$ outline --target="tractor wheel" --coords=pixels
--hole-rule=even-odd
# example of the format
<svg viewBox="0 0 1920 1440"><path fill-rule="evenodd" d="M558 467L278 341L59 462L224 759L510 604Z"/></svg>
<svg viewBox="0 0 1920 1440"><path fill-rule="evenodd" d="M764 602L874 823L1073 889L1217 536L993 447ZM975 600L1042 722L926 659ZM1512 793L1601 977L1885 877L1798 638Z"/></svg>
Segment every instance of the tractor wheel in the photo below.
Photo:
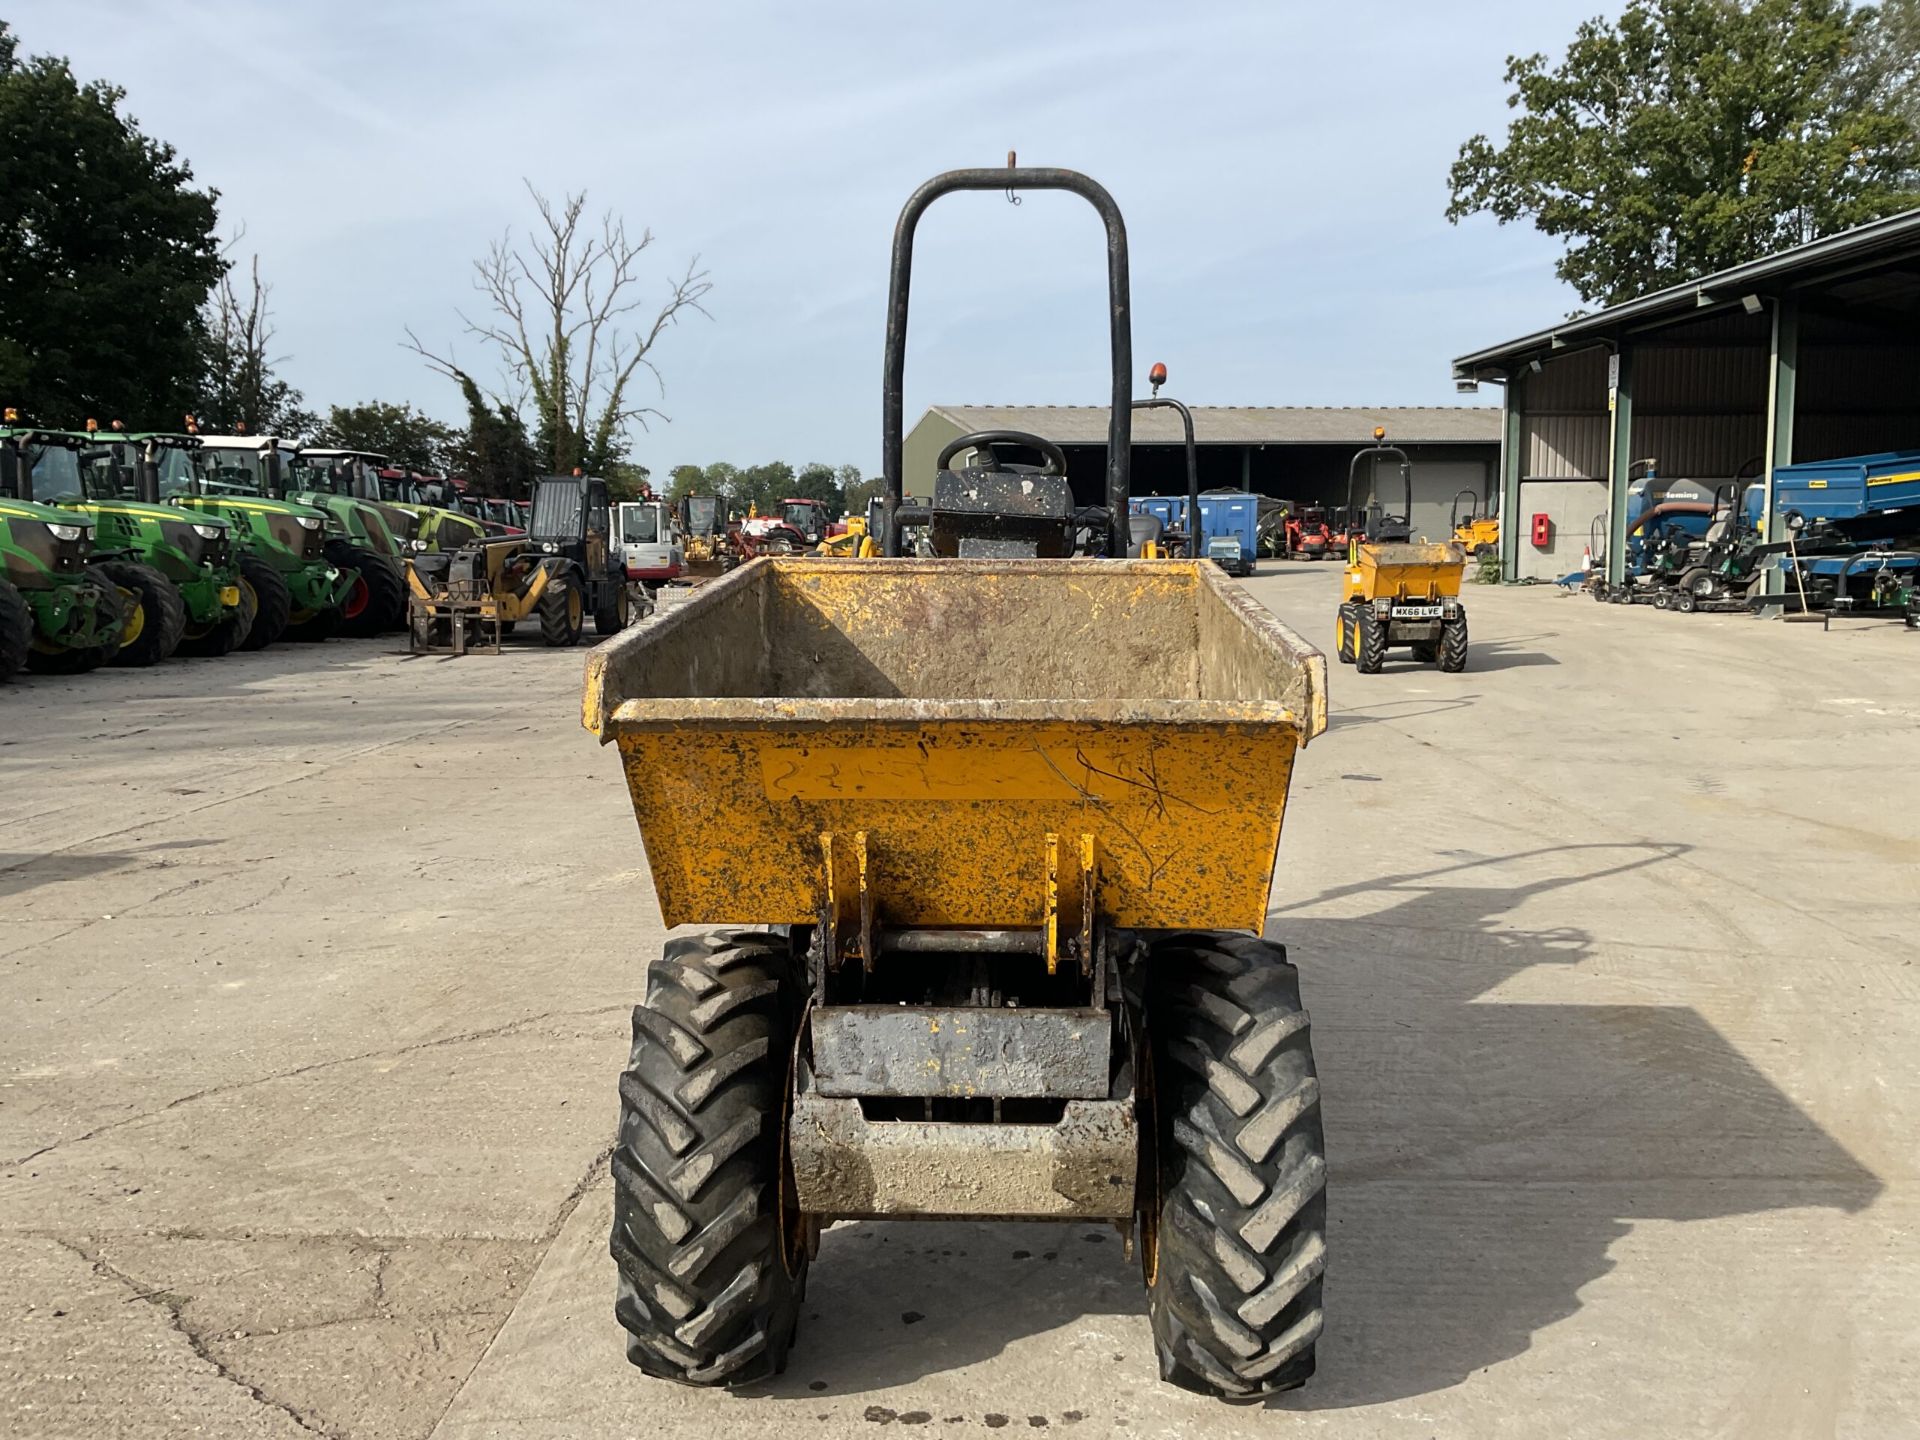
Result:
<svg viewBox="0 0 1920 1440"><path fill-rule="evenodd" d="M577 583L567 576L555 576L542 593L536 607L543 642L550 647L565 647L577 644L581 637L584 624L584 602Z"/></svg>
<svg viewBox="0 0 1920 1440"><path fill-rule="evenodd" d="M594 613L595 634L604 637L619 633L627 627L631 618L631 602L625 583L622 579L609 585L613 597L607 603L597 608Z"/></svg>
<svg viewBox="0 0 1920 1440"><path fill-rule="evenodd" d="M616 1191L610 1249L619 1271L615 1315L628 1334L627 1358L646 1374L698 1386L735 1386L781 1373L796 1329L808 1255L803 1219L781 1203L792 1192L786 1180L785 1113L801 994L786 938L760 931L721 931L670 940L649 972L646 1002L633 1011L633 1050L620 1080L621 1120L610 1168Z"/></svg>
<svg viewBox="0 0 1920 1440"><path fill-rule="evenodd" d="M1297 975L1282 946L1245 934L1215 932L1172 936L1157 943L1150 954L1148 1008L1156 1092L1157 1218L1155 1250L1148 1257L1149 1316L1163 1380L1203 1394L1245 1401L1297 1387L1314 1373L1314 1345L1323 1327L1321 1294L1325 1255L1325 1162L1319 1096L1307 1014L1301 1006Z"/></svg>
<svg viewBox="0 0 1920 1440"><path fill-rule="evenodd" d="M255 615L251 626L240 645L245 652L261 650L281 639L288 632L292 600L285 578L270 563L255 556L243 556L239 564L242 586L251 589L255 600Z"/></svg>
<svg viewBox="0 0 1920 1440"><path fill-rule="evenodd" d="M338 632L342 623L342 613L340 607L335 606L308 612L306 618L290 621L283 638L303 643L319 643L331 638Z"/></svg>
<svg viewBox="0 0 1920 1440"><path fill-rule="evenodd" d="M1356 670L1363 674L1377 674L1381 671L1387 646L1387 624L1362 608L1357 613Z"/></svg>
<svg viewBox="0 0 1920 1440"><path fill-rule="evenodd" d="M358 577L342 604L341 633L355 637L374 637L405 626L407 618L407 586L398 564L388 556L358 546L341 546L341 558L334 560L337 567L355 569Z"/></svg>
<svg viewBox="0 0 1920 1440"><path fill-rule="evenodd" d="M1337 657L1341 664L1355 664L1355 613L1351 605L1342 605L1337 612Z"/></svg>
<svg viewBox="0 0 1920 1440"><path fill-rule="evenodd" d="M118 588L129 606L120 645L110 658L114 665L128 667L148 667L170 658L182 643L187 618L184 602L175 584L155 568L136 561L114 560L100 562L95 568L103 578Z"/></svg>
<svg viewBox="0 0 1920 1440"><path fill-rule="evenodd" d="M30 653L34 626L31 610L18 590L11 582L0 578L0 684L24 668Z"/></svg>
<svg viewBox="0 0 1920 1440"><path fill-rule="evenodd" d="M27 659L27 668L34 673L64 675L88 673L107 663L112 657L116 645L100 645L85 647L42 648L32 643ZM123 598L118 590L93 569L76 579L72 603L89 605L97 612L112 610L121 615L124 623L125 608Z"/></svg>
<svg viewBox="0 0 1920 1440"><path fill-rule="evenodd" d="M189 633L182 642L181 653L194 656L215 658L232 653L248 638L257 618L258 601L257 593L243 575L238 585L242 602L224 616L196 633Z"/></svg>
<svg viewBox="0 0 1920 1440"><path fill-rule="evenodd" d="M1444 673L1460 673L1466 669L1469 650L1469 634L1466 616L1462 614L1456 618L1443 621L1437 649L1438 668Z"/></svg>

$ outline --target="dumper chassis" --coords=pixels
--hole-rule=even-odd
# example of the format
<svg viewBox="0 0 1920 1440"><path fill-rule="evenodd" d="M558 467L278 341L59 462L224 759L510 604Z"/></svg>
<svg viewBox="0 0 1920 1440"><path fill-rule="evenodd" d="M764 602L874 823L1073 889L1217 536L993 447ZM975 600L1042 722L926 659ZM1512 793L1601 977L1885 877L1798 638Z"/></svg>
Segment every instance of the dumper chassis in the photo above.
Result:
<svg viewBox="0 0 1920 1440"><path fill-rule="evenodd" d="M631 1362L647 1374L699 1386L748 1384L783 1370L823 1227L837 1219L997 1218L1112 1222L1140 1260L1162 1378L1204 1394L1248 1401L1302 1384L1313 1371L1326 1252L1324 1147L1308 1019L1285 948L1263 938L1282 805L1296 750L1325 727L1325 660L1206 561L1074 557L1081 536L1112 557L1126 555L1130 344L1125 227L1108 192L1071 170L950 171L913 194L896 229L884 389L882 555L855 565L828 558L756 558L589 656L584 720L603 742L617 742L665 923L725 927L668 941L635 1011L612 1166L618 1316ZM1078 507L1060 467L1015 462L1007 451L1054 449L1042 436L980 435L965 469L941 471L925 503L904 499L902 394L908 270L916 221L941 194L1010 188L1067 190L1094 205L1107 229L1113 379L1105 504ZM938 558L898 558L911 527Z"/></svg>

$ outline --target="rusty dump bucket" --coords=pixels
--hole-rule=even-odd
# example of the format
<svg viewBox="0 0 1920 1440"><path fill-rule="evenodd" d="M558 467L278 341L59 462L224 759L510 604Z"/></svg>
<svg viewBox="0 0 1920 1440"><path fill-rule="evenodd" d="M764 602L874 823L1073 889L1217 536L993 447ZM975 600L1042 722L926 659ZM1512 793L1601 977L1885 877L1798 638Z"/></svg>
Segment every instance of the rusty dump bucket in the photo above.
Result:
<svg viewBox="0 0 1920 1440"><path fill-rule="evenodd" d="M1295 749L1325 728L1325 659L1205 561L840 559L759 559L703 589L685 605L594 650L587 663L584 724L618 746L666 924L811 923L858 906L861 931L872 925L1046 931L1058 924L1261 929Z"/></svg>
<svg viewBox="0 0 1920 1440"><path fill-rule="evenodd" d="M1365 544L1357 546L1353 569L1357 570L1363 593L1368 596L1459 596L1466 552L1456 542Z"/></svg>

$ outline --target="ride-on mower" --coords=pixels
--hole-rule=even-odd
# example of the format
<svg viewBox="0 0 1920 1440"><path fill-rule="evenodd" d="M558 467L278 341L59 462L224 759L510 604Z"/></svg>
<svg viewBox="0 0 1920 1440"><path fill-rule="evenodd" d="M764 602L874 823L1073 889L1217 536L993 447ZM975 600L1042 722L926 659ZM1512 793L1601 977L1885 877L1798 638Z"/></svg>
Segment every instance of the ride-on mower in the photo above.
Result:
<svg viewBox="0 0 1920 1440"><path fill-rule="evenodd" d="M1201 1392L1246 1400L1299 1385L1313 1372L1326 1252L1323 1143L1308 1019L1283 947L1260 938L1294 754L1325 727L1325 661L1205 559L1128 560L1130 329L1125 225L1108 192L1077 171L1009 168L948 172L913 193L895 231L883 385L883 556L855 563L813 556L753 560L589 657L584 720L618 747L665 923L727 927L668 941L635 1014L612 1172L617 1303L630 1361L649 1374L706 1387L750 1383L783 1369L824 1225L842 1218L1111 1221L1136 1249L1163 1378ZM1077 505L1055 442L1016 431L961 436L971 460L937 474L925 503L903 496L903 381L913 232L928 204L952 191L1063 190L1093 204L1107 231L1111 380L1104 503ZM899 558L911 528L924 528L932 557Z"/></svg>
<svg viewBox="0 0 1920 1440"><path fill-rule="evenodd" d="M1384 429L1374 429L1375 445L1357 452L1350 466L1350 493L1361 462L1397 457L1406 506L1400 515L1387 514L1374 492L1357 515L1357 532L1351 544L1337 619L1337 655L1364 675L1380 672L1386 651L1398 645L1412 649L1415 659L1451 673L1466 669L1468 640L1466 611L1459 598L1466 556L1456 543L1412 543L1409 538L1412 509L1411 465L1404 453L1384 443Z"/></svg>
<svg viewBox="0 0 1920 1440"><path fill-rule="evenodd" d="M408 568L410 648L416 653L468 651L470 630L498 653L503 635L522 619L537 617L543 642L553 647L578 644L590 613L598 636L614 635L628 625L632 610L624 561L611 533L612 513L607 483L598 477L546 476L536 481L529 534L480 540L452 551L414 554Z"/></svg>

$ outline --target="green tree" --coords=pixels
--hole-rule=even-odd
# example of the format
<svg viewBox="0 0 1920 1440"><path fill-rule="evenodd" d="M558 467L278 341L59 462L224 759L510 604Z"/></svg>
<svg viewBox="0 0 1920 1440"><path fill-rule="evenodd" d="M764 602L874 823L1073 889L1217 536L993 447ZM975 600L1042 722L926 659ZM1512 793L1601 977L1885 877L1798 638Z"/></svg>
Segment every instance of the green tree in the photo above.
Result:
<svg viewBox="0 0 1920 1440"><path fill-rule="evenodd" d="M883 492L885 477L879 476L863 479L859 468L850 464L839 466L835 474L841 489L844 514L865 516L869 501Z"/></svg>
<svg viewBox="0 0 1920 1440"><path fill-rule="evenodd" d="M474 495L526 500L539 467L522 417L513 406L487 396L470 376L456 369L450 370L460 387L468 409L468 423L449 448L447 458L453 474L465 476Z"/></svg>
<svg viewBox="0 0 1920 1440"><path fill-rule="evenodd" d="M649 468L634 462L618 460L609 464L599 473L607 480L610 494L615 501L630 501L651 496L650 473Z"/></svg>
<svg viewBox="0 0 1920 1440"><path fill-rule="evenodd" d="M1489 211L1503 224L1524 217L1568 246L1556 270L1587 302L1614 303L1906 208L1915 202L1906 182L1920 158L1913 128L1897 111L1885 80L1853 84L1873 28L1870 15L1839 0L1631 0L1616 25L1599 18L1582 23L1561 64L1550 69L1546 55L1508 57L1509 106L1519 112L1500 147L1481 134L1464 143L1451 170L1450 221Z"/></svg>
<svg viewBox="0 0 1920 1440"><path fill-rule="evenodd" d="M280 359L270 354L274 334L268 302L270 288L260 278L258 256L253 257L248 272L249 282L244 292L234 283L231 269L223 276L201 315L205 338L202 372L194 409L204 428L278 436L306 442L319 426L318 418L305 407L303 394L275 372Z"/></svg>
<svg viewBox="0 0 1920 1440"><path fill-rule="evenodd" d="M147 137L120 108L125 91L101 81L79 84L64 58L19 56L16 36L0 21L0 398L43 423L77 425L87 418L124 418L129 424L176 426L193 401L204 333L199 310L225 268L216 232L216 191L194 188L192 170L169 146Z"/></svg>
<svg viewBox="0 0 1920 1440"><path fill-rule="evenodd" d="M740 469L734 477L730 494L737 507L743 511L750 505L763 515L770 513L780 500L794 494L795 474L791 465L782 460Z"/></svg>
<svg viewBox="0 0 1920 1440"><path fill-rule="evenodd" d="M793 497L817 500L827 507L830 518L837 519L844 510L844 487L834 467L817 462L811 462L801 467L787 493Z"/></svg>
<svg viewBox="0 0 1920 1440"><path fill-rule="evenodd" d="M705 473L703 467L687 464L674 466L669 475L669 482L665 497L669 502L676 503L683 497L690 494L704 493Z"/></svg>
<svg viewBox="0 0 1920 1440"><path fill-rule="evenodd" d="M396 465L424 474L448 474L453 453L464 438L452 427L406 405L371 401L351 406L333 406L317 429L316 442L327 447L369 450L386 455Z"/></svg>
<svg viewBox="0 0 1920 1440"><path fill-rule="evenodd" d="M1861 89L1867 97L1882 96L1906 121L1911 130L1920 134L1920 0L1885 0L1871 14L1862 50L1860 72Z"/></svg>

